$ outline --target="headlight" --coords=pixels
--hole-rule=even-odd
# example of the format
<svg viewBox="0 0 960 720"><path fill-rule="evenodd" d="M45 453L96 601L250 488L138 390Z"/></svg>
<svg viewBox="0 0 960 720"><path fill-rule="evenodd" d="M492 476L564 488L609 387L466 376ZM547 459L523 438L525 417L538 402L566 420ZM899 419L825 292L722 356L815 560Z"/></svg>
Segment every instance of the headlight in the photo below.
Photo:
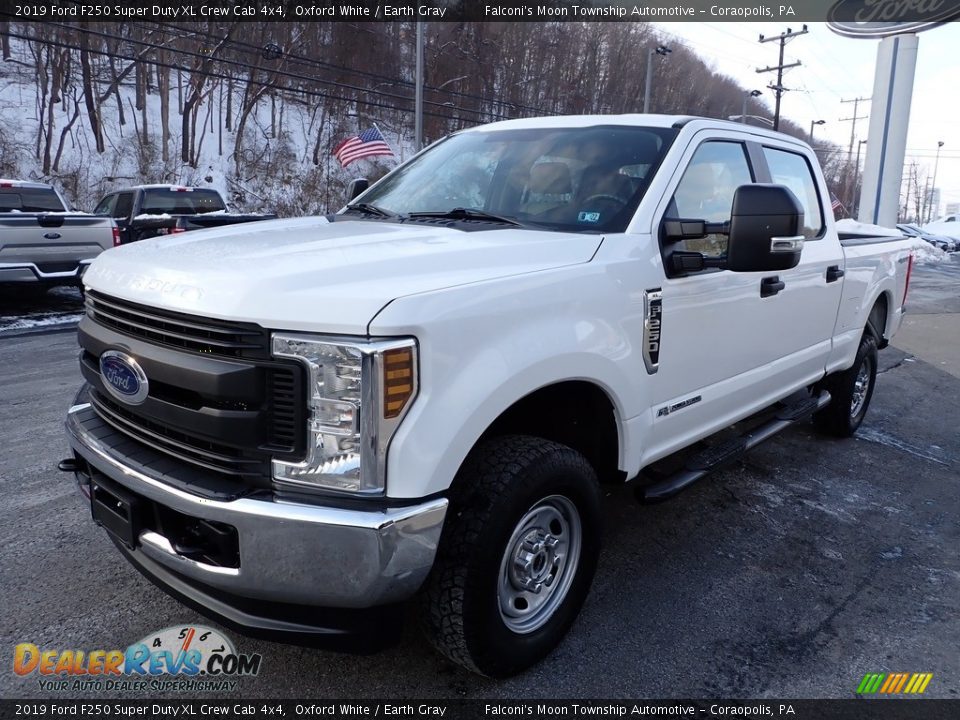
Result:
<svg viewBox="0 0 960 720"><path fill-rule="evenodd" d="M417 390L417 357L415 340L408 339L356 342L317 336L290 334L274 334L272 338L273 357L294 359L304 364L308 372L307 394L308 414L306 458L301 462L272 461L272 475L277 484L370 495L381 495L385 489L386 453L395 430L408 410Z"/></svg>

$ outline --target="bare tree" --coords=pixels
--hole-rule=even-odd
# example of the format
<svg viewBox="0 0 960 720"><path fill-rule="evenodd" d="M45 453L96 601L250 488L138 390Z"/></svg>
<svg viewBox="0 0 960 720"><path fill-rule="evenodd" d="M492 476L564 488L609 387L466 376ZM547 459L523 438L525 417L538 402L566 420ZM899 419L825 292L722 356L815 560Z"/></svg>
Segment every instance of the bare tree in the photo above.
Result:
<svg viewBox="0 0 960 720"><path fill-rule="evenodd" d="M91 70L88 33L80 32L80 58L81 62L83 94L87 112L87 116L94 139L97 152L103 153L105 148L98 104L98 98L94 88L93 74Z"/></svg>

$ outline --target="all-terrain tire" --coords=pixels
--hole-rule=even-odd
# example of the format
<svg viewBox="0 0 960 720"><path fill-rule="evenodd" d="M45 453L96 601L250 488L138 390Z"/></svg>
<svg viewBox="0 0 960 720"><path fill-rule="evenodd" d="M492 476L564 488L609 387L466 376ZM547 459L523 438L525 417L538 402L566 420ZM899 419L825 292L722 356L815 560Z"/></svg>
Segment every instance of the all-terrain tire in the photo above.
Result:
<svg viewBox="0 0 960 720"><path fill-rule="evenodd" d="M815 414L813 418L815 426L824 433L838 437L851 437L861 424L869 406L875 386L878 362L877 342L871 333L865 332L861 339L854 363L850 369L828 376L820 383L820 387L829 391L832 399L828 406Z"/></svg>
<svg viewBox="0 0 960 720"><path fill-rule="evenodd" d="M466 460L452 487L449 509L436 561L421 597L421 621L428 639L445 657L474 672L493 677L508 677L538 662L559 644L576 618L592 583L601 544L601 519L599 487L594 469L581 454L566 446L531 436L513 435L494 438L479 445ZM538 579L546 580L533 592Z"/></svg>

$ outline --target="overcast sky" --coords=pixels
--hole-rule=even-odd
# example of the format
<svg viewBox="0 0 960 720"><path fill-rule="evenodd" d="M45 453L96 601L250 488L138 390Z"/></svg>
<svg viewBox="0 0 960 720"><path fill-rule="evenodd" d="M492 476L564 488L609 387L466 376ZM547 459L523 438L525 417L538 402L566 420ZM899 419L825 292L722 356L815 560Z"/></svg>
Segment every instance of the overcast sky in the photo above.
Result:
<svg viewBox="0 0 960 720"><path fill-rule="evenodd" d="M784 86L794 89L783 96L781 114L808 128L811 121L823 119L827 123L815 128L814 134L848 148L852 123L839 121L853 116L853 103L841 104L840 100L872 96L878 40L844 38L834 33L823 23L808 23L810 32L789 42L786 48L785 62L801 61L803 65L785 72ZM907 145L907 163L914 159L927 164L932 174L938 140L943 142L937 173L937 184L941 189L943 203L960 201L960 23L951 23L919 34L919 47ZM764 86L776 80L776 73L757 74L755 69L777 64L778 42L758 43L759 34L774 36L786 31L787 24L759 23L656 23L657 27L671 40L688 45L713 64L716 70L731 76L747 88L762 90L772 118L773 93ZM857 140L867 139L869 124L869 119L857 122ZM870 115L870 103L862 103L858 115ZM803 23L789 26L798 31Z"/></svg>

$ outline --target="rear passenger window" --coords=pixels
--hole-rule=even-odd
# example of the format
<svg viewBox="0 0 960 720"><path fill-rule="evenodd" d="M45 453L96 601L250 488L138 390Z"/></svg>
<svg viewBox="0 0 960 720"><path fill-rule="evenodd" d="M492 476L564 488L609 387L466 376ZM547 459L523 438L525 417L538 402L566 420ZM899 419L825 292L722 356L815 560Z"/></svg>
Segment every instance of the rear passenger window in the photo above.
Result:
<svg viewBox="0 0 960 720"><path fill-rule="evenodd" d="M120 193L115 207L112 214L115 219L124 219L128 218L132 211L133 203L133 193Z"/></svg>
<svg viewBox="0 0 960 720"><path fill-rule="evenodd" d="M763 151L774 183L786 186L796 195L804 210L804 223L803 234L805 238L811 239L820 235L823 228L823 215L812 171L806 158L799 154L772 148L764 147Z"/></svg>

